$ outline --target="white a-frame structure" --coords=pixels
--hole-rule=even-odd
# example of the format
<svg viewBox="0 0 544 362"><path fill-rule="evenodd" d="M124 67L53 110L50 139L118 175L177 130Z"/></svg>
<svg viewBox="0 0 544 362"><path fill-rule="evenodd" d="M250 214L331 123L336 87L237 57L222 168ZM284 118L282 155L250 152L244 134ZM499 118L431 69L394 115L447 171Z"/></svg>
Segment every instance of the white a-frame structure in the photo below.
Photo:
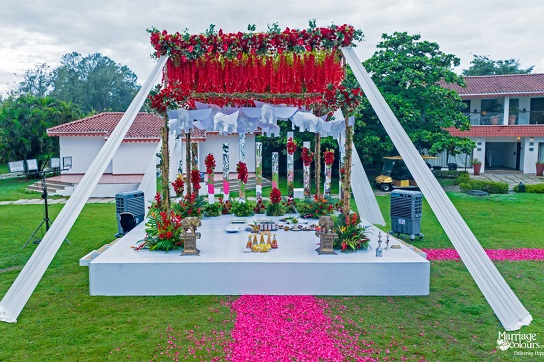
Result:
<svg viewBox="0 0 544 362"><path fill-rule="evenodd" d="M516 330L530 323L532 318L500 274L429 170L405 132L374 84L351 48L343 48L342 51L349 65L394 144L410 170L444 229L485 297L506 330ZM111 135L68 202L64 207L54 223L0 303L0 321L15 322L69 231L123 139L150 90L157 80L168 58L163 56L156 65L152 73L131 104L115 130Z"/></svg>

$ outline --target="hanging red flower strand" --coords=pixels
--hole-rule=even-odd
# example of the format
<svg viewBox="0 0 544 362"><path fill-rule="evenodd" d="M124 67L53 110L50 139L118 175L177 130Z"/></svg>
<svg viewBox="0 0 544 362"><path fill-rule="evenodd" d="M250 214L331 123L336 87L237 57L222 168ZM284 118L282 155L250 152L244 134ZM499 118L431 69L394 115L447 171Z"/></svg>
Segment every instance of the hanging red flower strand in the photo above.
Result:
<svg viewBox="0 0 544 362"><path fill-rule="evenodd" d="M212 175L214 174L214 170L216 166L215 159L213 154L209 153L205 158L206 173L211 176Z"/></svg>
<svg viewBox="0 0 544 362"><path fill-rule="evenodd" d="M192 170L191 171L191 182L193 186L193 190L196 192L197 191L201 188L200 185L201 180L200 176L200 172L198 169L194 169Z"/></svg>
<svg viewBox="0 0 544 362"><path fill-rule="evenodd" d="M184 189L184 183L181 176L179 174L178 176L174 182L172 182L172 185L174 189L176 196L180 197L183 195Z"/></svg>
<svg viewBox="0 0 544 362"><path fill-rule="evenodd" d="M325 164L330 165L332 165L334 161L334 157L335 153L334 150L328 149L324 152L324 160Z"/></svg>

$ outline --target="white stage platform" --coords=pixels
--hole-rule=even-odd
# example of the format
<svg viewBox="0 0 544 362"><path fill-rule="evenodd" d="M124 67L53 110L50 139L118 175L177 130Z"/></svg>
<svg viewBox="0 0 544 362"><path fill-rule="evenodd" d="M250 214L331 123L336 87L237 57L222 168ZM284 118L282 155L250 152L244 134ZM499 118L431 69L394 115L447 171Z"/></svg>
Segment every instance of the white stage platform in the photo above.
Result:
<svg viewBox="0 0 544 362"><path fill-rule="evenodd" d="M179 249L167 253L147 250L135 251L132 247L145 236L145 227L142 223L96 258L89 263L90 294L110 296L195 295L231 295L254 294L279 295L329 295L364 296L429 295L430 263L425 259L392 237L390 245L401 245L400 249L384 250L382 258L376 257L377 236L373 236L371 242L372 249L350 253L340 253L336 255L318 255L315 250L319 241L313 231L276 231L278 248L265 253L243 253L249 232L243 230L245 225L239 225L242 230L238 233L226 233L225 229L232 219L241 219L231 215L212 218L204 218L198 231L203 235L197 243L201 256L182 256ZM259 219L280 219L258 215L246 218L248 222ZM373 227L376 235L379 229ZM385 233L381 238L385 242Z"/></svg>

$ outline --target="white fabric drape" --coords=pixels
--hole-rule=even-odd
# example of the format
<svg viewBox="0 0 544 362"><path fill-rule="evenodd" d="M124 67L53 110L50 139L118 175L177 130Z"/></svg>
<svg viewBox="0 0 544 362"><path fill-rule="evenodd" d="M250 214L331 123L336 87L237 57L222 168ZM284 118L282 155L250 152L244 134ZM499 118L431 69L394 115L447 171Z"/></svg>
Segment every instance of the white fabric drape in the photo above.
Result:
<svg viewBox="0 0 544 362"><path fill-rule="evenodd" d="M151 89L158 79L167 60L165 56L156 64L151 74L136 96L102 148L68 201L59 214L57 218L36 249L0 303L0 321L15 323L19 315L60 247L108 165L124 138Z"/></svg>
<svg viewBox="0 0 544 362"><path fill-rule="evenodd" d="M513 292L490 259L426 165L411 141L357 57L352 48L342 48L342 52L366 96L398 151L402 157L438 219L473 278L506 331L519 330L522 326L530 324L532 317Z"/></svg>
<svg viewBox="0 0 544 362"><path fill-rule="evenodd" d="M352 142L352 173L351 186L357 208L362 219L366 220L374 224L385 225L385 221L378 204L376 198L364 169L363 165L354 144Z"/></svg>
<svg viewBox="0 0 544 362"><path fill-rule="evenodd" d="M159 141L146 170L146 171L139 185L138 190L144 192L144 201L146 217L149 210L146 206L149 206L154 199L157 189L157 154L160 153L162 145L162 141Z"/></svg>

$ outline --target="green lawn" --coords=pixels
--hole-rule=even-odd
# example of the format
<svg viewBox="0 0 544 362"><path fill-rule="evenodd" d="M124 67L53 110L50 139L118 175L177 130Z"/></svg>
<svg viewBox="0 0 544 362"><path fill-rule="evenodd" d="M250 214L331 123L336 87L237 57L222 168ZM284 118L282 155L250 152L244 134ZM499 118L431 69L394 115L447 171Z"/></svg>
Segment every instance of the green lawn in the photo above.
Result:
<svg viewBox="0 0 544 362"><path fill-rule="evenodd" d="M159 353L166 351L171 335L180 333L177 344L195 347L187 339L192 329L194 338L209 336L215 338L222 331L228 333L233 328L233 317L223 303L232 298L227 296L119 297L89 297L88 268L77 266L80 257L112 240L116 231L115 204L88 204L67 237L73 245L64 243L15 324L0 323L0 361L103 361L134 360L167 359ZM373 349L382 351L378 358L389 357L399 361L402 355L410 360L426 359L433 361L508 361L513 360L512 351L492 353L496 348L497 333L502 327L461 262L431 262L431 295L424 297L326 297L334 314L341 316L352 332L373 343ZM544 195L518 194L476 198L458 194L448 194L485 248L541 247L541 222L544 218ZM4 295L35 248L34 244L21 248L43 217L43 207L39 205L0 205L0 297ZM538 333L538 341L544 344L544 321L540 318L544 315L542 262L495 262L497 267L535 319L530 326L522 329L523 333ZM452 247L427 204L425 204L422 223L423 241L415 242L418 247ZM389 219L389 195L377 197L385 218ZM62 205L51 205L50 210L53 217L57 215ZM210 356L205 350L196 353L208 361ZM157 278L177 278L185 276L157 275ZM346 275L347 278L371 277Z"/></svg>
<svg viewBox="0 0 544 362"><path fill-rule="evenodd" d="M9 172L9 168L7 164L0 164L0 174L10 173Z"/></svg>
<svg viewBox="0 0 544 362"><path fill-rule="evenodd" d="M0 201L7 201L23 199L34 199L41 198L41 193L37 192L30 191L25 188L37 181L33 179L29 180L23 177L17 177L15 178L11 178L0 180Z"/></svg>

